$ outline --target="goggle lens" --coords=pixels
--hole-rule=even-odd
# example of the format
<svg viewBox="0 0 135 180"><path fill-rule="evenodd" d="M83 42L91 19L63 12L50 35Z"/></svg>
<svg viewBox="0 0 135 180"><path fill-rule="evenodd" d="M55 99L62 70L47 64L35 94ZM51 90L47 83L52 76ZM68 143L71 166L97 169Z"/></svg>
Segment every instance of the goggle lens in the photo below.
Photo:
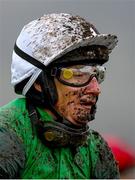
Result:
<svg viewBox="0 0 135 180"><path fill-rule="evenodd" d="M105 75L105 67L101 66L79 66L81 65L77 66L65 68L61 68L60 70L60 73L58 79L64 83L68 85L78 86L82 86L88 83L89 83L90 80L94 77L96 77L98 82L100 83L104 81Z"/></svg>

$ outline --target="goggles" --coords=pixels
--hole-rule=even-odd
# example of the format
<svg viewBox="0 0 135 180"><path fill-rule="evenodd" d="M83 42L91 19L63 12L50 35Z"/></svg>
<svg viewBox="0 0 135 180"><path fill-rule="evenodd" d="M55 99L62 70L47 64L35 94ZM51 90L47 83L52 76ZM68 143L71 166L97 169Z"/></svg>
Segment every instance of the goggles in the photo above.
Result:
<svg viewBox="0 0 135 180"><path fill-rule="evenodd" d="M55 67L52 72L52 75L57 77L58 80L64 84L68 85L69 86L79 87L84 86L88 84L90 84L89 83L93 77L97 77L96 78L99 84L103 82L105 77L105 71L106 71L105 67L97 65L96 66L84 65L74 65L76 66L57 68Z"/></svg>

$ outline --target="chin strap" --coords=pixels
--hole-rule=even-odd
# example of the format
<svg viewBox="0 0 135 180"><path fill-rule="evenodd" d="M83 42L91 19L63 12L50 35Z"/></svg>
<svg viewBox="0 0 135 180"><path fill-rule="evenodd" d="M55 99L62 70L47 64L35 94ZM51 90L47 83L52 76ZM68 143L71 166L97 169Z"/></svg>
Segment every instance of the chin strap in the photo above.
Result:
<svg viewBox="0 0 135 180"><path fill-rule="evenodd" d="M87 137L89 133L89 128L90 127L86 126L82 128L79 128L73 125L72 125L65 120L66 123L63 122L63 123L56 121L48 122L44 122L40 119L39 118L39 114L36 109L34 105L31 103L29 99L27 99L27 107L29 114L29 115L31 122L33 135L37 134L40 139L44 145L51 147L59 147L68 146L77 147L85 144L87 140Z"/></svg>

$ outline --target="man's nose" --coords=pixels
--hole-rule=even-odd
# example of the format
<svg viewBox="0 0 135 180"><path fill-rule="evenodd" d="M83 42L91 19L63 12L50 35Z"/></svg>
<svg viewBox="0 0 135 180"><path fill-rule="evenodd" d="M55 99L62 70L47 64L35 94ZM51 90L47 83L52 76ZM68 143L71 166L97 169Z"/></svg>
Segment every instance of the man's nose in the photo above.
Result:
<svg viewBox="0 0 135 180"><path fill-rule="evenodd" d="M85 93L92 93L96 95L99 95L101 93L101 89L99 84L96 78L97 77L93 77L88 85L86 86Z"/></svg>

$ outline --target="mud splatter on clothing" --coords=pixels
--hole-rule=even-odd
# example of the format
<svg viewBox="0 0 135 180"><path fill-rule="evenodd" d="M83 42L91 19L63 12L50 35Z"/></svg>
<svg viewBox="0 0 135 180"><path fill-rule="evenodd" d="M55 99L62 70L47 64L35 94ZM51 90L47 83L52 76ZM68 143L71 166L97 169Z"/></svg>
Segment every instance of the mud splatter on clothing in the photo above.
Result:
<svg viewBox="0 0 135 180"><path fill-rule="evenodd" d="M93 178L110 179L115 179L119 178L118 168L110 149L106 143L103 139L96 131L90 130L88 140L86 144L77 148L75 151L69 147L51 148L44 146L35 134L33 137L32 130L30 121L26 107L26 103L25 98L21 98L13 101L0 109L0 138L5 137L5 134L11 133L11 141L14 142L15 148L18 155L14 155L13 147L13 143L6 143L6 141L0 141L1 144L0 149L0 174L2 178L7 177L12 178L37 179L89 179ZM43 110L38 108L41 117L44 122L53 121L52 117ZM5 176L1 174L3 173L6 172ZM6 147L3 150L2 147ZM12 161L8 161L9 158ZM22 165L20 163L22 159ZM25 153L25 158L23 157ZM10 158L13 156L15 158ZM18 154L21 152L21 155ZM13 154L11 153L13 150Z"/></svg>

